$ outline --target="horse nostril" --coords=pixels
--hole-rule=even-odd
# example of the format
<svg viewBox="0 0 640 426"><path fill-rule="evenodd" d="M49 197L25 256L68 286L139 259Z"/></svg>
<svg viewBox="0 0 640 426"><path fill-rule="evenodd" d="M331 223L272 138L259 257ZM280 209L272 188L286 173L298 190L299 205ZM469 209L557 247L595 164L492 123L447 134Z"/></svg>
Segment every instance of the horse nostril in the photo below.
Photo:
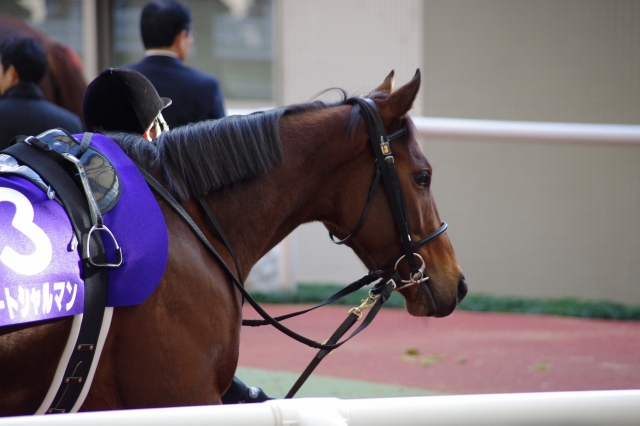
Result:
<svg viewBox="0 0 640 426"><path fill-rule="evenodd" d="M459 304L463 300L466 295L468 291L468 286L465 280L464 274L463 276L462 274L458 283L457 294L457 303Z"/></svg>

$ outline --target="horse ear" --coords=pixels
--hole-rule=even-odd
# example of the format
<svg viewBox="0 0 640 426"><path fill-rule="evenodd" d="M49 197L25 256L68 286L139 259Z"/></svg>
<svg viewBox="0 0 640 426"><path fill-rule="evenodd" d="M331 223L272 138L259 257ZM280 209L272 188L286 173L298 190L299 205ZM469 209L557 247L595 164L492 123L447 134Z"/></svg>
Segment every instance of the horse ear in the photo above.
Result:
<svg viewBox="0 0 640 426"><path fill-rule="evenodd" d="M374 93L379 93L390 94L392 91L394 83L394 75L395 73L393 69L389 74L384 80L382 84L375 89L374 89L370 95Z"/></svg>
<svg viewBox="0 0 640 426"><path fill-rule="evenodd" d="M411 81L390 94L386 99L380 101L379 108L384 117L388 117L390 119L403 116L411 109L419 91L421 79L421 74L418 68L415 74Z"/></svg>

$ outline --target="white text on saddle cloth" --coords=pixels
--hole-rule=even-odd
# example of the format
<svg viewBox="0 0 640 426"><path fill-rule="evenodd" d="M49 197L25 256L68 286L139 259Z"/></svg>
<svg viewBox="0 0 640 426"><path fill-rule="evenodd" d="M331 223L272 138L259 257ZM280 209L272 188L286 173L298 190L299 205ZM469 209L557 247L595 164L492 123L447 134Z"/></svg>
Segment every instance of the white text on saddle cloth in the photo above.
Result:
<svg viewBox="0 0 640 426"><path fill-rule="evenodd" d="M80 273L80 259L74 245L71 225L61 205L56 201L48 198L42 190L26 180L13 176L8 177L0 176L0 326L23 323L79 314L83 312L84 298L84 286Z"/></svg>

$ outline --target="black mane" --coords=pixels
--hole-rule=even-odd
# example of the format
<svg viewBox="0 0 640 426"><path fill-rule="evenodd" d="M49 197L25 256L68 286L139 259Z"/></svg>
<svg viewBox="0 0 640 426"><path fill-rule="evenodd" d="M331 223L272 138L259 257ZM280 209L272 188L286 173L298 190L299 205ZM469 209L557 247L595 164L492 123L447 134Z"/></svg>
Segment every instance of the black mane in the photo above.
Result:
<svg viewBox="0 0 640 426"><path fill-rule="evenodd" d="M117 143L133 161L149 172L161 174L166 187L178 201L183 202L192 197L202 196L210 192L226 188L251 178L263 175L271 168L282 161L282 155L278 130L279 119L286 111L281 108L244 116L230 116L222 119L205 121L176 128L163 133L152 144L140 136L129 134L112 132L105 134Z"/></svg>
<svg viewBox="0 0 640 426"><path fill-rule="evenodd" d="M296 114L348 103L350 99L344 99L339 102L329 104L319 101L279 108L242 116L230 116L217 120L209 120L176 128L163 133L152 143L137 135L109 131L106 135L120 145L127 155L135 162L150 173L157 173L162 176L166 187L179 202L227 188L244 181L263 175L274 166L282 162L282 153L278 129L279 120L283 115ZM359 122L359 109L356 105L345 124L345 129L349 135L356 130Z"/></svg>

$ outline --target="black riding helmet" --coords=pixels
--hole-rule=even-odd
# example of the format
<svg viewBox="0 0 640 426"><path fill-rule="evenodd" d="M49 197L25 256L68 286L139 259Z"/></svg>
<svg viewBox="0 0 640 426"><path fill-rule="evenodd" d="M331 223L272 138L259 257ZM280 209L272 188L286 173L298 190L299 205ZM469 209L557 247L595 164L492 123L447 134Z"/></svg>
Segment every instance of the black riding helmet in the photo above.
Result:
<svg viewBox="0 0 640 426"><path fill-rule="evenodd" d="M88 86L83 97L82 110L83 119L86 127L91 131L118 131L142 135L148 129L163 109L171 104L171 99L160 97L152 83L145 76L138 72L130 69L106 68Z"/></svg>

